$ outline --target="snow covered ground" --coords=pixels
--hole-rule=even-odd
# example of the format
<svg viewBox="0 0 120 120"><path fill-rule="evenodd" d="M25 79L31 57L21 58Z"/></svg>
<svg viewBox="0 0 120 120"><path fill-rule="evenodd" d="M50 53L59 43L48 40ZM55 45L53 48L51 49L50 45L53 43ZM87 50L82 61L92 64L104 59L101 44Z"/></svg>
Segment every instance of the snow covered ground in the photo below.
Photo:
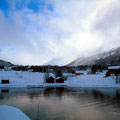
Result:
<svg viewBox="0 0 120 120"><path fill-rule="evenodd" d="M17 71L0 71L0 87L40 87L49 86L62 85L78 87L120 87L120 84L116 84L116 82L115 78L111 76L111 77L104 78L106 77L104 77L106 72L104 71L103 73L97 74L93 74L91 75L87 74L87 71L79 71L85 74L76 76L70 77L68 77L67 81L64 82L66 83L44 83L44 73L35 72L31 72L23 71L25 72ZM10 80L10 84L1 84L1 80Z"/></svg>
<svg viewBox="0 0 120 120"><path fill-rule="evenodd" d="M27 115L26 115L20 110L16 108L9 106L5 105L1 105L0 108L0 120L30 120L30 117L29 119Z"/></svg>
<svg viewBox="0 0 120 120"><path fill-rule="evenodd" d="M3 84L5 85L1 84L0 85L0 87L5 86L10 86L10 87L14 86L19 87L23 87L29 85L40 85L44 82L43 79L44 74L43 73L31 72L23 71L25 72L19 71L0 71L0 84L1 82L1 80L10 80L10 84Z"/></svg>
<svg viewBox="0 0 120 120"><path fill-rule="evenodd" d="M87 74L87 72L85 71L83 71L84 75L77 76L73 77L69 77L67 83L68 86L81 87L120 87L120 84L117 84L115 78L115 76L105 77L106 71L102 72L104 73L94 74Z"/></svg>
<svg viewBox="0 0 120 120"><path fill-rule="evenodd" d="M0 87L37 87L46 86L61 85L65 85L65 83L60 83L62 84L56 83L52 84L46 83L44 83L44 73L36 72L19 71L0 71ZM9 80L10 82L10 84L1 84L1 80Z"/></svg>

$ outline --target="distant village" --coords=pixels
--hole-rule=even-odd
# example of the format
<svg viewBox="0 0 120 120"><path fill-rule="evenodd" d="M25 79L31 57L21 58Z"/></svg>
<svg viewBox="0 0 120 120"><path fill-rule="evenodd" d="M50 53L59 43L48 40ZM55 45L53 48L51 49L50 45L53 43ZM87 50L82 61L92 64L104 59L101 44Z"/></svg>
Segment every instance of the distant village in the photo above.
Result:
<svg viewBox="0 0 120 120"><path fill-rule="evenodd" d="M106 71L106 73L104 77L115 76L116 78L116 80L120 81L120 66L108 66L107 68L99 65L90 65L92 66L84 65L83 67L83 65L75 67L63 66L59 67L61 66L53 66L49 65L39 66L32 66L34 65L29 66L17 65L12 65L6 64L4 65L0 65L0 71L20 71L37 72L43 73L45 74L44 79L45 83L65 83L63 82L67 80L67 77L74 76L78 76L83 75L85 74L80 71L87 71L87 74L90 75L98 74L104 71ZM1 84L9 84L9 80L1 80Z"/></svg>

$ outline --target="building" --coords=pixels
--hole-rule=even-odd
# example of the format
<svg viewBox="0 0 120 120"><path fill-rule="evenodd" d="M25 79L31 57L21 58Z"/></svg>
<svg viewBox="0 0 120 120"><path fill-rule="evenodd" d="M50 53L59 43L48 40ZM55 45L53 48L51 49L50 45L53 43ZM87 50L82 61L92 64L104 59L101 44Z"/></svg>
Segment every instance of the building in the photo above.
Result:
<svg viewBox="0 0 120 120"><path fill-rule="evenodd" d="M111 76L111 74L120 75L120 66L111 66L109 67L108 68L108 72Z"/></svg>
<svg viewBox="0 0 120 120"><path fill-rule="evenodd" d="M64 78L60 77L57 77L56 79L56 83L64 83Z"/></svg>
<svg viewBox="0 0 120 120"><path fill-rule="evenodd" d="M55 78L51 76L47 79L46 78L46 83L54 83L54 80Z"/></svg>

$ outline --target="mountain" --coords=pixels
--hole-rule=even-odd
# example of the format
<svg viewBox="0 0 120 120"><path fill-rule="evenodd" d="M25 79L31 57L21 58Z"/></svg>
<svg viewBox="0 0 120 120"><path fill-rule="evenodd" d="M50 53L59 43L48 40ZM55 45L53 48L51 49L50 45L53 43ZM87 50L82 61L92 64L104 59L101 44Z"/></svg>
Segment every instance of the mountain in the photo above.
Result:
<svg viewBox="0 0 120 120"><path fill-rule="evenodd" d="M2 60L0 60L0 66L12 66L13 64L9 62Z"/></svg>
<svg viewBox="0 0 120 120"><path fill-rule="evenodd" d="M67 66L74 66L89 65L100 65L104 66L115 65L120 65L120 46L119 48L113 49L109 51L101 53L91 56L84 58L79 58L68 64Z"/></svg>

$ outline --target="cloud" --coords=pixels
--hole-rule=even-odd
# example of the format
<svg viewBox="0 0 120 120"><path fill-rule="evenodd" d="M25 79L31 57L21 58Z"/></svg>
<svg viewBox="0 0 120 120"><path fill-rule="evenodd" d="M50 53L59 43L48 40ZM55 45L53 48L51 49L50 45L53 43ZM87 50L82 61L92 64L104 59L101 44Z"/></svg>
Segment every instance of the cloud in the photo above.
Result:
<svg viewBox="0 0 120 120"><path fill-rule="evenodd" d="M120 17L120 10L119 6L120 2L119 0L116 0L116 1L109 5L104 12L105 13L101 13L104 11L99 12L98 14L99 18L96 19L93 29L95 30L93 31L98 31L101 35L103 37L104 43L105 48L107 43L108 48L111 47L109 48L114 47L119 47L120 45L120 41L119 37L120 31L120 23L119 25Z"/></svg>
<svg viewBox="0 0 120 120"><path fill-rule="evenodd" d="M9 60L14 63L21 64L43 64L48 63L62 65L66 64L70 62L78 57L86 56L94 53L98 49L103 48L103 50L112 48L120 45L119 38L119 13L120 12L118 4L120 1L118 0L100 0L102 1L94 0L69 0L69 2L66 0L56 0L48 1L50 0L45 0L44 3L40 0L39 0L30 8L29 6L32 0L27 0L24 4L18 0L18 1L14 0L11 2L10 0L8 3L10 7L6 17L3 10L0 10L0 47L1 51L0 55L1 59ZM37 5L39 9L34 8ZM19 3L19 6L16 5Z"/></svg>

